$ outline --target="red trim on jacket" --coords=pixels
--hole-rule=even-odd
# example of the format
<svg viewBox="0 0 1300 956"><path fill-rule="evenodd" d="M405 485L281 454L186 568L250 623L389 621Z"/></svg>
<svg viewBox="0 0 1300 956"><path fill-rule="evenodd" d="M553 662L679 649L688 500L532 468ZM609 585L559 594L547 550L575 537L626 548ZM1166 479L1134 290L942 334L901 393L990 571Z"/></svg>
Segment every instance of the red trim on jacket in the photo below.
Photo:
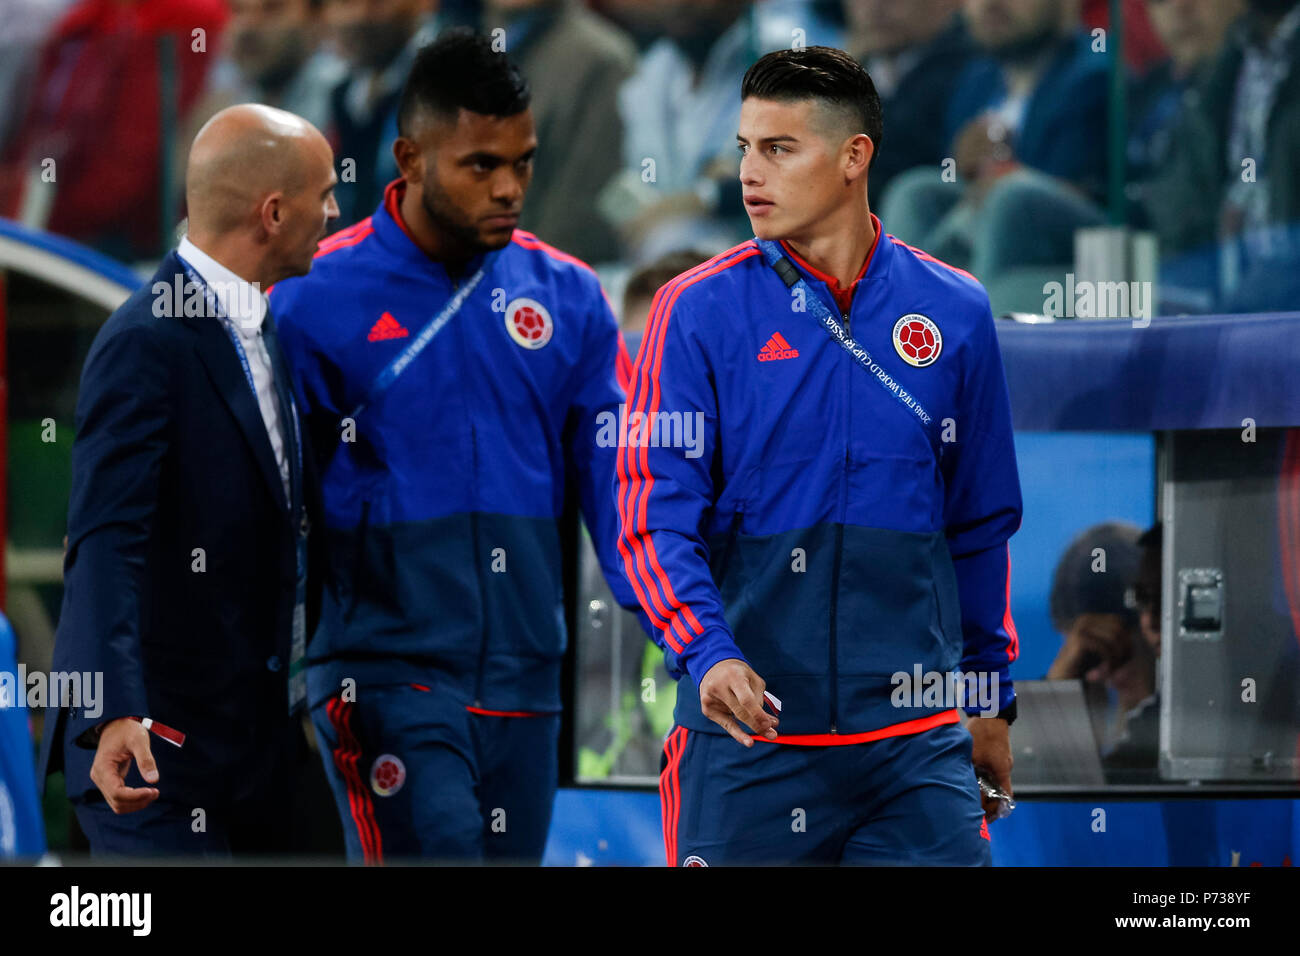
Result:
<svg viewBox="0 0 1300 956"><path fill-rule="evenodd" d="M847 314L850 310L853 296L859 283L865 275L874 256L875 251L879 244L882 233L882 226L874 213L870 215L875 234L871 247L856 278L846 287L841 287L838 279L818 269L799 256L785 240L780 240L780 244L787 254L812 275L826 284L833 296L842 314Z"/></svg>
<svg viewBox="0 0 1300 956"><path fill-rule="evenodd" d="M779 735L774 741L759 735L750 735L754 740L767 743L810 746L836 746L863 743L895 736L907 735L931 729L936 727L960 722L960 714L954 709L923 718L919 718L871 731L854 734L833 734Z"/></svg>

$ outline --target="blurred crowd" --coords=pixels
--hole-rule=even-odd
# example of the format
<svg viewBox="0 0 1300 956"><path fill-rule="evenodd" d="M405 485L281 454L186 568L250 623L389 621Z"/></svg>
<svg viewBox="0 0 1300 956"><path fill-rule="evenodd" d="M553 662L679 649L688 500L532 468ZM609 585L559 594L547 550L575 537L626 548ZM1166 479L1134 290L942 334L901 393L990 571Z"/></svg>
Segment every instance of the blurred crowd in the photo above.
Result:
<svg viewBox="0 0 1300 956"><path fill-rule="evenodd" d="M1110 24L1110 0L316 0L0 0L0 214L79 240L127 261L154 259L172 244L183 216L182 161L193 133L216 109L243 100L269 103L303 115L328 135L340 163L340 228L369 215L396 169L391 154L397 98L414 51L445 27L469 24L496 37L530 79L540 147L521 226L589 262L637 269L685 249L712 253L750 236L740 197L735 137L741 74L762 52L791 45L838 45L862 59L882 96L886 124L869 189L887 231L981 277L999 304L1041 312L1043 280L1071 269L1077 229L1110 224L1152 231L1158 240L1161 298L1179 311L1252 311L1290 308L1300 281L1300 72L1300 0L1123 0L1121 24Z"/></svg>

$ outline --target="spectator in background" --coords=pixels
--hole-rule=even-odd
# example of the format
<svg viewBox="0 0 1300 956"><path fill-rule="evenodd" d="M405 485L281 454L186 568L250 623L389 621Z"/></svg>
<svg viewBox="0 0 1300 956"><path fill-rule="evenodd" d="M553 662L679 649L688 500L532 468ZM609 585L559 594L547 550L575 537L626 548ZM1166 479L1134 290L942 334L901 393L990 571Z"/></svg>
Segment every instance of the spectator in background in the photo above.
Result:
<svg viewBox="0 0 1300 956"><path fill-rule="evenodd" d="M744 212L740 200L724 205L724 183L738 189L738 161L726 144L734 137L741 102L735 80L753 61L755 54L746 0L675 0L659 5L654 25L662 35L645 50L636 73L621 87L618 96L623 128L623 171L603 192L599 203L603 214L621 228L633 262L646 262L675 247L696 243L720 250L740 235L736 222L720 228L707 219L726 210L738 217Z"/></svg>
<svg viewBox="0 0 1300 956"><path fill-rule="evenodd" d="M944 122L958 183L945 182L944 170L923 168L898 177L884 199L883 219L897 237L921 245L941 259L969 269L990 286L1011 269L1072 262L1074 230L1105 221L1099 205L1107 179L1106 151L1108 56L1093 49L1095 41L1080 30L1078 0L965 0L964 9L970 34L984 55L973 60L960 76Z"/></svg>
<svg viewBox="0 0 1300 956"><path fill-rule="evenodd" d="M7 143L25 114L41 51L52 29L72 0L0 0L0 21L6 25L0 37L0 157L4 154Z"/></svg>
<svg viewBox="0 0 1300 956"><path fill-rule="evenodd" d="M1160 239L1163 260L1161 282L1202 291L1207 305L1222 311L1247 311L1292 308L1300 291L1300 94L1300 4L1295 0L1247 0L1247 14L1235 24L1204 81L1192 89L1171 140L1172 148L1163 169L1146 190L1145 210Z"/></svg>
<svg viewBox="0 0 1300 956"><path fill-rule="evenodd" d="M1223 45L1229 26L1244 11L1244 0L1146 0L1147 13L1168 55L1131 82L1128 103L1130 126L1126 155L1126 167L1131 225L1147 227L1150 221L1145 213L1145 183L1164 167L1174 147L1172 140L1182 101L1194 84L1204 81L1211 65Z"/></svg>
<svg viewBox="0 0 1300 956"><path fill-rule="evenodd" d="M324 17L329 33L351 73L330 92L329 119L325 130L341 167L337 198L341 213L337 225L340 229L369 215L382 196L385 185L399 175L389 148L397 136L396 112L401 90L417 50L435 36L440 25L436 18L437 0L325 0Z"/></svg>
<svg viewBox="0 0 1300 956"><path fill-rule="evenodd" d="M229 106L244 103L259 103L280 108L305 118L320 130L328 129L330 118L330 92L346 77L347 64L322 46L324 31L322 20L323 0L225 0L232 15L221 41L221 56L211 74L208 90L190 113L178 138L175 190L184 192L182 177L189 145L208 119Z"/></svg>
<svg viewBox="0 0 1300 956"><path fill-rule="evenodd" d="M938 168L947 152L943 126L934 119L943 115L955 93L959 76L971 60L973 49L957 11L962 0L913 0L907 4L889 0L844 0L843 7L850 28L845 49L854 54L870 75L879 94L890 131L888 148L878 154L870 176L870 203L876 209L887 185L897 174L919 166Z"/></svg>
<svg viewBox="0 0 1300 956"><path fill-rule="evenodd" d="M694 245L718 252L751 234L739 184L739 154L732 145L739 120L740 98L736 81L760 54L801 40L806 45L839 41L839 35L805 3L779 2L752 4L745 0L665 0L661 3L617 3L618 13L631 14L640 35L659 34L644 51L636 72L619 91L619 109L624 129L622 170L600 195L600 212L619 227L633 263L648 262L673 249Z"/></svg>
<svg viewBox="0 0 1300 956"><path fill-rule="evenodd" d="M669 253L632 273L624 289L620 326L629 354L635 358L648 323L653 297L661 287L674 278L708 259L708 255L696 250L680 250Z"/></svg>
<svg viewBox="0 0 1300 956"><path fill-rule="evenodd" d="M323 35L322 10L324 0L226 0L232 15L222 42L223 56L214 72L211 110L200 122L226 106L246 102L262 103L297 114L318 128L326 128L330 118L330 91L344 79L346 66L339 58L320 48Z"/></svg>
<svg viewBox="0 0 1300 956"><path fill-rule="evenodd" d="M205 88L210 62L228 13L222 0L80 0L61 18L42 54L26 115L0 161L0 214L79 240L125 260L157 255L170 241L171 222L163 223L170 178L163 167L164 137L175 135L171 123L183 121ZM171 39L169 54L160 54L163 38Z"/></svg>
<svg viewBox="0 0 1300 956"><path fill-rule="evenodd" d="M1153 718L1158 719L1156 665L1160 649L1159 619L1160 535L1158 527L1142 535L1137 527L1123 522L1108 522L1088 528L1071 542L1055 569L1050 600L1053 625L1066 639L1046 675L1048 680L1083 680L1094 732L1106 765L1114 758L1119 764L1155 766Z"/></svg>
<svg viewBox="0 0 1300 956"><path fill-rule="evenodd" d="M1153 675L1151 693L1129 709L1124 716L1124 725L1112 750L1102 758L1109 782L1131 781L1134 777L1153 778L1157 763L1159 744L1160 698L1158 661L1161 651L1162 543L1162 525L1157 523L1142 534L1137 541L1140 552L1137 570L1131 590L1132 606L1137 610L1140 630L1145 647L1139 645L1138 658L1149 658Z"/></svg>
<svg viewBox="0 0 1300 956"><path fill-rule="evenodd" d="M596 210L594 198L617 171L621 162L617 146L623 135L617 100L618 89L636 68L636 51L631 39L611 23L585 9L578 0L487 0L481 27L486 34L503 27L506 49L529 81L538 146L528 200L519 225L587 262L604 262L619 258L618 234Z"/></svg>

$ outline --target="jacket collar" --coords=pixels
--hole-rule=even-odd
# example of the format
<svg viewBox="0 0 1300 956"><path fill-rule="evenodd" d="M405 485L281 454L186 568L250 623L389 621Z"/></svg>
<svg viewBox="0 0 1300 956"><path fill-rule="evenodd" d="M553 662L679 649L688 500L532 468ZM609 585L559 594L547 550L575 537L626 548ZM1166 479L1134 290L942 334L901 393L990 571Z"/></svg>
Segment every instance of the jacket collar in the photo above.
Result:
<svg viewBox="0 0 1300 956"><path fill-rule="evenodd" d="M882 225L878 217L872 212L871 219L876 234L871 248L857 276L848 288L852 288L864 281L875 281L883 277L888 269L893 243L884 233ZM780 244L785 253L801 272L807 280L824 283L833 297L837 291L842 293L845 289L840 286L836 278L816 268L801 258L784 239Z"/></svg>
<svg viewBox="0 0 1300 956"><path fill-rule="evenodd" d="M265 296L258 286L242 278L194 244L187 236L183 237L176 251L177 256L184 262L188 263L209 288L226 316L230 318L243 337L254 335L260 329L267 310Z"/></svg>
<svg viewBox="0 0 1300 956"><path fill-rule="evenodd" d="M409 267L433 274L444 281L450 282L444 263L431 259L416 243L401 216L400 204L406 188L405 179L399 178L389 183L385 189L383 197L371 220L375 233L387 252ZM485 256L481 254L472 258L466 267L466 274L472 274L484 260Z"/></svg>
<svg viewBox="0 0 1300 956"><path fill-rule="evenodd" d="M180 319L195 333L194 348L218 395L235 419L268 490L288 521L290 516L281 476L256 398L249 385L224 324L208 316L185 316L182 312ZM188 281L184 263L174 250L163 259L150 284L150 289L162 282L173 295L172 290L184 289Z"/></svg>

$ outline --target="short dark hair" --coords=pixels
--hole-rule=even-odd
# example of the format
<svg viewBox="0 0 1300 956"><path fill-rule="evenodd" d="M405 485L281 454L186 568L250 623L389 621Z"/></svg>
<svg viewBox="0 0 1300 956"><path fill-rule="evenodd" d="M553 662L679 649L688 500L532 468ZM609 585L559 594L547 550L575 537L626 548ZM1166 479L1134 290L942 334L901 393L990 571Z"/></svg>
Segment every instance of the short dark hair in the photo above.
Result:
<svg viewBox="0 0 1300 956"><path fill-rule="evenodd" d="M435 40L418 51L401 94L397 118L399 134L410 136L416 116L422 110L438 115L454 117L462 108L478 114L502 117L518 115L529 107L530 91L527 82L514 63L504 54L494 50L490 38L463 27L445 30Z"/></svg>
<svg viewBox="0 0 1300 956"><path fill-rule="evenodd" d="M820 45L799 49L783 49L766 54L749 68L742 81L742 100L751 97L786 102L815 99L847 111L859 125L857 132L865 133L873 142L872 166L879 154L883 129L883 118L880 98L868 73L854 58L841 50Z"/></svg>
<svg viewBox="0 0 1300 956"><path fill-rule="evenodd" d="M1067 632L1076 618L1085 613L1120 615L1130 627L1137 623L1136 609L1128 606L1126 596L1138 570L1140 555L1139 539L1141 532L1137 526L1122 521L1109 521L1088 527L1070 542L1055 568L1049 598L1049 611L1054 628L1063 634ZM1104 573L1095 566L1097 548L1102 550Z"/></svg>
<svg viewBox="0 0 1300 956"><path fill-rule="evenodd" d="M672 251L633 272L627 282L624 292L624 302L625 306L639 299L652 299L659 289L673 279L710 258L709 254L690 249Z"/></svg>

